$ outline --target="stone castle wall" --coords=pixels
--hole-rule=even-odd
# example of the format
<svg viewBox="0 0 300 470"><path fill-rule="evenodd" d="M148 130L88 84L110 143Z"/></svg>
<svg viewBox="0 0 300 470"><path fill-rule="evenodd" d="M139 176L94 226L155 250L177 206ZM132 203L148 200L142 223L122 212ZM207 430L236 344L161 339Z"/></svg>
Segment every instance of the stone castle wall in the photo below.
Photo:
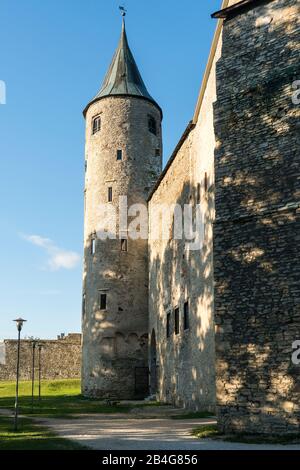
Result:
<svg viewBox="0 0 300 470"><path fill-rule="evenodd" d="M148 341L148 239L133 240L128 232L124 233L125 239L128 235L128 250L122 252L118 224L116 239L101 240L97 234L101 217L99 206L108 202L108 187L112 188L113 199L110 204L118 210L119 196L127 196L128 208L133 204L140 203L147 207L146 199L161 170L162 160L161 115L159 109L149 101L135 97L117 97L111 96L94 103L89 107L86 117L86 164L87 168L85 183L85 259L83 288L85 299L85 307L82 320L83 340L83 374L82 389L84 394L89 396L112 397L128 399L148 395L147 345ZM101 130L92 136L92 127L93 116L101 116ZM157 122L157 136L148 130L148 118L150 114ZM107 304L105 309L101 309L99 299L101 294L107 294ZM95 237L95 254L91 253L91 239ZM121 162L116 159L118 148L123 152Z"/></svg>
<svg viewBox="0 0 300 470"><path fill-rule="evenodd" d="M52 340L38 340L42 347L41 352L41 378L45 380L76 378L80 378L81 374L81 334L70 334L62 339ZM17 350L17 340L4 340L2 349L3 351L2 363L0 365L0 380L16 380ZM32 372L32 340L21 340L20 349L20 380L31 380ZM38 361L38 349L36 346L35 353L35 370L37 375L39 366Z"/></svg>
<svg viewBox="0 0 300 470"><path fill-rule="evenodd" d="M292 363L292 343L299 338L300 325L299 292L299 216L300 210L299 195L299 127L300 107L292 103L292 82L300 78L299 59L299 3L295 0L275 0L254 3L251 8L224 21L222 56L217 66L217 101L215 105L215 129L217 142L215 162L216 194L216 222L214 228L214 262L218 423L221 430L227 432L279 433L300 432L300 368Z"/></svg>
<svg viewBox="0 0 300 470"><path fill-rule="evenodd" d="M149 325L150 371L154 372L153 357L156 363L158 399L196 410L207 409L214 410L215 402L215 367L214 346L212 225L214 217L214 156L215 140L213 122L213 103L216 98L216 81L215 72L216 62L221 53L221 42L219 42L204 95L198 119L196 123L190 125L179 147L171 159L164 174L149 203ZM171 208L174 203L183 206L191 203L194 207L200 202L202 218L203 244L202 248L194 251L187 248L186 239L174 240L174 221L171 217L168 229L170 237L156 239L155 233L158 223L156 213L158 205L164 204ZM188 302L189 310L189 329L184 329L184 302ZM175 335L175 308L179 308L179 333ZM166 335L167 314L170 314L170 337Z"/></svg>

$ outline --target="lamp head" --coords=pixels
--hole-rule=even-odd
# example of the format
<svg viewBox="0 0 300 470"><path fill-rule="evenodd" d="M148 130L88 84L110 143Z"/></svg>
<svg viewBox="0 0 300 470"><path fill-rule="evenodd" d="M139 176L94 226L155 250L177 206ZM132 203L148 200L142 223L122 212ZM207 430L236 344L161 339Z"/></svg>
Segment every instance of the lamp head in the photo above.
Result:
<svg viewBox="0 0 300 470"><path fill-rule="evenodd" d="M21 318L17 318L19 319L12 320L16 322L18 332L19 331L21 331L23 326L23 323L27 321L27 320Z"/></svg>

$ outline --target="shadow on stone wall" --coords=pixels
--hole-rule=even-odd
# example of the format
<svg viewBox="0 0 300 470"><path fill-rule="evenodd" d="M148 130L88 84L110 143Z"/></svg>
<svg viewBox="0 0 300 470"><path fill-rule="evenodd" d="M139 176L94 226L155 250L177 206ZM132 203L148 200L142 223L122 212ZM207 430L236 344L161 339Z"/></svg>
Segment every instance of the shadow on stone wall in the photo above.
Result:
<svg viewBox="0 0 300 470"><path fill-rule="evenodd" d="M218 100L215 106L215 127L217 146L215 154L216 168L216 222L214 230L215 303L217 370L217 388L219 424L222 431L270 433L299 432L300 420L299 402L300 396L300 368L292 363L292 343L299 338L300 326L299 293L299 176L299 127L300 107L292 103L292 82L300 77L300 72L297 48L300 43L297 28L296 2L274 1L224 23L222 56L217 66Z"/></svg>
<svg viewBox="0 0 300 470"><path fill-rule="evenodd" d="M148 347L148 283L147 240L128 240L128 252L122 252L120 248L120 240L118 235L117 239L96 240L96 253L91 257L90 246L86 246L84 253L85 260L83 286L87 297L86 312L82 320L83 330L83 365L82 374L84 378L82 388L83 394L105 398L132 399L143 398L149 394ZM137 175L134 169L136 162L128 159L125 177L127 189L134 185L136 189L134 193L128 195L128 208L132 204L144 204L151 187L137 187ZM158 176L150 165L145 170L144 180L152 180L153 186ZM99 295L101 291L107 292L107 310L100 310L99 303ZM96 233L90 233L89 238L94 237ZM117 223L117 234L120 227Z"/></svg>
<svg viewBox="0 0 300 470"><path fill-rule="evenodd" d="M215 397L214 348L212 246L211 224L214 216L214 189L211 185L207 195L203 195L201 202L206 208L204 217L205 233L206 242L201 250L188 253L185 247L186 240L169 240L163 253L150 261L150 303L157 314L157 348L159 387L159 395L162 400L193 409L214 409ZM197 190L190 181L185 181L180 196L174 203L178 204L183 208L184 204L196 204ZM183 332L183 302L189 299L190 329ZM175 336L174 327L174 309L177 305L180 310L180 334ZM166 338L166 321L167 313L171 313L171 322L170 337ZM173 295L180 292L180 304L174 303ZM170 233L174 234L174 221ZM203 188L204 181L200 184Z"/></svg>

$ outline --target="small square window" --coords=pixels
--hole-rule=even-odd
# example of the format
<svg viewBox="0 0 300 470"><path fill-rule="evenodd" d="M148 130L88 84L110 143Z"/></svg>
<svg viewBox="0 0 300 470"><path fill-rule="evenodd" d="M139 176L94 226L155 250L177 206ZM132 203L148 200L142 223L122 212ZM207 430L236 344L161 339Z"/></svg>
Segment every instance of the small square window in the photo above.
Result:
<svg viewBox="0 0 300 470"><path fill-rule="evenodd" d="M184 330L190 329L189 328L189 303L188 301L184 303Z"/></svg>
<svg viewBox="0 0 300 470"><path fill-rule="evenodd" d="M121 240L121 251L126 252L128 251L128 240L124 238L122 239Z"/></svg>
<svg viewBox="0 0 300 470"><path fill-rule="evenodd" d="M96 250L96 240L97 239L93 238L91 240L91 254L94 255Z"/></svg>
<svg viewBox="0 0 300 470"><path fill-rule="evenodd" d="M166 334L167 338L169 338L171 334L171 314L169 313L167 314L166 325Z"/></svg>
<svg viewBox="0 0 300 470"><path fill-rule="evenodd" d="M103 293L101 293L100 296L100 310L106 310L107 308L107 294Z"/></svg>
<svg viewBox="0 0 300 470"><path fill-rule="evenodd" d="M120 161L122 160L122 150L118 149L120 150L117 150L117 160Z"/></svg>
<svg viewBox="0 0 300 470"><path fill-rule="evenodd" d="M112 187L108 187L108 202L112 202L113 194L113 192Z"/></svg>
<svg viewBox="0 0 300 470"><path fill-rule="evenodd" d="M175 308L174 313L174 320L175 326L174 330L176 335L180 334L179 333L179 308Z"/></svg>
<svg viewBox="0 0 300 470"><path fill-rule="evenodd" d="M155 155L156 157L160 157L161 156L161 152L159 148L156 148L155 151Z"/></svg>

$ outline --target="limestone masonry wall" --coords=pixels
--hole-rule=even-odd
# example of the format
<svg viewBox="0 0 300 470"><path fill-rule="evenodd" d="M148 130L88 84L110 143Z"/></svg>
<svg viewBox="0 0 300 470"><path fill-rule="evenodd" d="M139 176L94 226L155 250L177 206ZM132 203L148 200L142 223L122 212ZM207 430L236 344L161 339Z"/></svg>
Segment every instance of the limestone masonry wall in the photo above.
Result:
<svg viewBox="0 0 300 470"><path fill-rule="evenodd" d="M198 120L190 129L151 198L149 205L149 343L150 372L152 377L156 366L158 396L160 400L196 410L205 409L215 410L215 365L214 346L212 224L214 219L214 158L215 140L213 122L213 103L216 98L216 81L215 72L216 62L221 53L221 42L219 42L202 102ZM185 236L180 240L173 240L174 222L172 216L168 229L169 237L156 239L155 233L158 224L156 214L157 206L163 204L170 207L174 204L195 206L200 203L202 217L203 247L194 251L187 248ZM188 303L189 315L189 328L184 328L184 303ZM175 334L175 308L179 308L179 333ZM170 337L166 335L168 313L170 317ZM155 381L152 382L152 393L155 388Z"/></svg>
<svg viewBox="0 0 300 470"><path fill-rule="evenodd" d="M83 341L83 374L82 389L84 394L89 396L112 397L130 399L148 395L147 347L148 343L148 239L133 239L127 231L123 235L128 241L127 250L122 252L118 224L116 238L102 240L98 237L99 225L103 217L99 211L100 204L108 204L108 188L112 187L112 200L109 205L119 214L119 196L127 196L128 209L134 204L143 204L146 210L147 206L146 199L161 171L162 158L161 115L158 107L146 100L135 97L112 96L97 101L89 107L86 117L86 157L84 271L83 289L85 300L82 319ZM93 136L92 129L93 116L101 116L101 130ZM157 124L157 136L148 131L148 115L153 116ZM101 293L106 295L106 305L101 309L100 300ZM116 159L118 148L123 152L121 162ZM95 239L95 253L91 249L92 239Z"/></svg>
<svg viewBox="0 0 300 470"><path fill-rule="evenodd" d="M81 374L81 334L70 334L64 337L54 340L39 340L38 343L42 346L41 353L41 378L50 380L55 379L80 378ZM0 380L15 380L16 376L17 352L17 340L4 340L4 356L0 365ZM20 349L20 380L31 380L32 368L32 340L21 340ZM35 369L37 374L39 365L38 362L38 349L36 346L35 353Z"/></svg>
<svg viewBox="0 0 300 470"><path fill-rule="evenodd" d="M216 200L216 220L214 228L214 265L217 381L217 405L219 428L226 432L283 433L300 432L300 368L292 363L292 343L299 338L300 325L299 266L299 218L300 210L299 195L299 129L300 107L292 102L292 82L300 78L299 57L299 2L295 0L275 0L267 2L257 2L248 10L224 21L222 56L217 65L217 101L215 105L215 128L217 144L215 158Z"/></svg>

